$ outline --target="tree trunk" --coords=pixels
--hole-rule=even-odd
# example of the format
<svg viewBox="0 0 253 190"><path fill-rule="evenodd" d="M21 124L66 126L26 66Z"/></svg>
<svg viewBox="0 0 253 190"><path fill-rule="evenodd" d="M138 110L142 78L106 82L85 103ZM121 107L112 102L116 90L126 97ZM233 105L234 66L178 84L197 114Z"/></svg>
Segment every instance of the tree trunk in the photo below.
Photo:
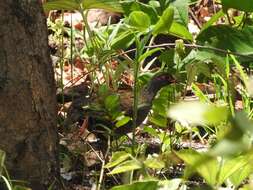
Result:
<svg viewBox="0 0 253 190"><path fill-rule="evenodd" d="M53 74L53 70L48 49L46 23L41 4L35 0L0 0L0 149L4 150L7 154L7 158L6 165L12 178L22 180L29 182L31 188L35 190L44 190L53 183L57 183L57 179L59 175L58 156L58 140L56 128L56 107L55 88Z"/></svg>

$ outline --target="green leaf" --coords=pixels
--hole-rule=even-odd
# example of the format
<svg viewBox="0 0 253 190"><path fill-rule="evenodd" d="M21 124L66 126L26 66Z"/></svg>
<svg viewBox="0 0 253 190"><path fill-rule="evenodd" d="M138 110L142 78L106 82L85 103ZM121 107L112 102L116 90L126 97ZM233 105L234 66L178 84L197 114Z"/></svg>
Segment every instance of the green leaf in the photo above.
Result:
<svg viewBox="0 0 253 190"><path fill-rule="evenodd" d="M191 85L195 80L198 73L198 71L196 65L197 64L189 64L185 67L187 74L187 85Z"/></svg>
<svg viewBox="0 0 253 190"><path fill-rule="evenodd" d="M149 157L144 161L144 165L147 167L154 169L161 169L165 167L165 163L159 158L153 157Z"/></svg>
<svg viewBox="0 0 253 190"><path fill-rule="evenodd" d="M234 118L233 119L232 123L234 128L233 130L238 129L237 131L237 133L239 129L241 131L245 134L248 133L252 135L253 133L253 124L252 120L249 119L246 113L241 111L242 112L237 112Z"/></svg>
<svg viewBox="0 0 253 190"><path fill-rule="evenodd" d="M123 12L122 6L121 5L119 1L117 0L83 0L83 4L82 2L84 8L87 9L102 9L113 12Z"/></svg>
<svg viewBox="0 0 253 190"><path fill-rule="evenodd" d="M158 19L158 14L155 8L151 6L150 5L135 1L122 1L122 3L121 4L124 10L124 14L127 16L128 16L134 11L141 11L149 15L152 24L153 24L157 23Z"/></svg>
<svg viewBox="0 0 253 190"><path fill-rule="evenodd" d="M117 120L116 124L115 124L117 128L122 126L128 123L131 119L130 117L126 116L122 115L124 116L119 116L121 117L117 118Z"/></svg>
<svg viewBox="0 0 253 190"><path fill-rule="evenodd" d="M112 155L112 157L109 163L105 165L105 168L110 168L116 166L130 157L130 154L126 152L122 151L118 151L120 152L114 152Z"/></svg>
<svg viewBox="0 0 253 190"><path fill-rule="evenodd" d="M174 178L174 179L162 181L159 181L159 185L158 183L159 187L158 190L182 190L186 189L186 186L184 184L180 184L182 183L182 179Z"/></svg>
<svg viewBox="0 0 253 190"><path fill-rule="evenodd" d="M187 27L189 21L188 12L188 0L175 0L177 1L172 1L170 4L170 6L174 7L174 21L183 25L186 27Z"/></svg>
<svg viewBox="0 0 253 190"><path fill-rule="evenodd" d="M131 184L123 185L114 187L110 190L173 190L186 189L186 187L185 186L180 183L182 183L182 179L180 179L174 178L176 179L162 181L154 180L145 181L141 181L135 182Z"/></svg>
<svg viewBox="0 0 253 190"><path fill-rule="evenodd" d="M250 184L246 184L244 185L240 188L238 189L241 190L252 190L252 185Z"/></svg>
<svg viewBox="0 0 253 190"><path fill-rule="evenodd" d="M53 0L46 2L43 6L45 10L45 11L56 10L78 10L80 11L82 6L85 9L103 9L114 12L123 12L121 5L118 0Z"/></svg>
<svg viewBox="0 0 253 190"><path fill-rule="evenodd" d="M167 127L168 120L167 117L168 107L170 106L170 102L172 102L174 98L174 93L175 93L173 85L169 85L164 87L158 92L158 93L152 103L153 103L152 108L153 112L149 119L151 122L160 127Z"/></svg>
<svg viewBox="0 0 253 190"><path fill-rule="evenodd" d="M112 171L108 173L110 175L122 173L135 170L137 169L141 169L142 168L142 164L138 161L134 159L135 160L128 160L116 166Z"/></svg>
<svg viewBox="0 0 253 190"><path fill-rule="evenodd" d="M49 1L43 4L43 7L45 11L58 10L79 10L80 6L80 2L79 4L76 0L52 0L50 1Z"/></svg>
<svg viewBox="0 0 253 190"><path fill-rule="evenodd" d="M251 164L252 158L248 157L248 155L243 155L241 156L224 159L223 164L220 170L218 184L220 184L220 185L225 182L228 178L229 177L233 174L235 174L239 171L246 166ZM246 174L245 172L244 174ZM241 177L243 177L242 175ZM246 177L248 177L247 175ZM252 167L251 168L252 170Z"/></svg>
<svg viewBox="0 0 253 190"><path fill-rule="evenodd" d="M203 153L200 153L194 150L189 149L187 150L182 150L178 152L176 152L176 155L184 161L188 165L192 168L191 169L197 172L206 180L208 184L213 185L215 185L217 180L216 180L219 168L218 161L207 154Z"/></svg>
<svg viewBox="0 0 253 190"><path fill-rule="evenodd" d="M226 76L225 73L225 69L226 63L225 65L224 57L222 57L213 52L210 52L202 50L203 51L197 50L192 50L183 60L181 65L180 66L181 69L184 66L197 64L197 65L200 69L200 71L208 77L210 74L210 72L209 65L212 64L212 66L216 68L218 72L221 76ZM195 72L198 73L198 71Z"/></svg>
<svg viewBox="0 0 253 190"><path fill-rule="evenodd" d="M232 52L236 52L239 53L246 55L253 55L253 27L251 26L246 26L241 30L236 28L232 28L231 26L222 25L218 25L216 26L211 26L205 30L200 33L197 37L197 44L214 47L217 48L224 50L228 50ZM215 53L218 54L217 50Z"/></svg>
<svg viewBox="0 0 253 190"><path fill-rule="evenodd" d="M234 186L238 187L243 181L244 180L251 174L252 174L253 170L252 164L248 163L250 164L247 164L239 169L235 172L229 177L229 181L231 181Z"/></svg>
<svg viewBox="0 0 253 190"><path fill-rule="evenodd" d="M168 116L173 119L178 121L184 124L197 125L204 125L209 124L213 125L218 124L227 120L228 116L228 108L223 106L218 107L214 105L210 105L198 102L182 102L180 103L175 105L171 107L168 113Z"/></svg>
<svg viewBox="0 0 253 190"><path fill-rule="evenodd" d="M222 122L228 121L227 120L229 115L228 108L225 106L219 106L211 105L209 106L208 106L206 111L203 114L204 119L205 119L207 124L216 125Z"/></svg>
<svg viewBox="0 0 253 190"><path fill-rule="evenodd" d="M237 154L242 152L248 150L249 146L247 145L250 144L245 142L241 139L237 139L237 141L228 139L229 138L224 138L219 142L210 150L210 154L218 156L232 156L237 155Z"/></svg>
<svg viewBox="0 0 253 190"><path fill-rule="evenodd" d="M143 131L155 137L158 137L158 132L151 126L144 126Z"/></svg>
<svg viewBox="0 0 253 190"><path fill-rule="evenodd" d="M175 36L180 37L184 39L192 41L193 40L193 36L192 35L189 31L188 28L183 25L176 22L173 22L169 30L169 33Z"/></svg>
<svg viewBox="0 0 253 190"><path fill-rule="evenodd" d="M156 25L155 25L153 30L153 34L156 35L163 33L168 33L172 24L174 16L174 9L172 7L168 7L163 13Z"/></svg>
<svg viewBox="0 0 253 190"><path fill-rule="evenodd" d="M148 29L149 28L151 24L149 16L145 13L141 11L133 11L129 16L129 25L136 28L136 29L140 31L144 31Z"/></svg>
<svg viewBox="0 0 253 190"><path fill-rule="evenodd" d="M105 98L105 103L104 101L105 107L108 111L114 111L119 108L120 102L119 104L120 99L119 95L115 94L111 95L110 95Z"/></svg>
<svg viewBox="0 0 253 190"><path fill-rule="evenodd" d="M232 8L247 12L253 12L253 1L251 0L239 0L241 1L235 0L221 0L222 4L224 9L227 10L228 8Z"/></svg>
<svg viewBox="0 0 253 190"><path fill-rule="evenodd" d="M118 186L112 188L111 190L157 190L158 186L158 181L142 181L140 182L136 182L131 184Z"/></svg>
<svg viewBox="0 0 253 190"><path fill-rule="evenodd" d="M170 67L174 66L174 60L175 50L173 49L168 49L170 50L166 50L162 52L158 59L162 62L169 66L172 66Z"/></svg>
<svg viewBox="0 0 253 190"><path fill-rule="evenodd" d="M152 49L148 51L147 51L139 57L138 61L140 62L144 60L148 57L150 56L154 53L161 50L161 48L155 48L153 49Z"/></svg>
<svg viewBox="0 0 253 190"><path fill-rule="evenodd" d="M130 31L131 30L126 30L128 31L123 32L117 36L117 37L113 39L111 45L113 49L124 49L128 48L132 43L133 45L133 43L135 39L135 33Z"/></svg>
<svg viewBox="0 0 253 190"><path fill-rule="evenodd" d="M157 114L153 114L149 119L149 121L156 125L160 127L167 127L167 123L168 123L167 119Z"/></svg>

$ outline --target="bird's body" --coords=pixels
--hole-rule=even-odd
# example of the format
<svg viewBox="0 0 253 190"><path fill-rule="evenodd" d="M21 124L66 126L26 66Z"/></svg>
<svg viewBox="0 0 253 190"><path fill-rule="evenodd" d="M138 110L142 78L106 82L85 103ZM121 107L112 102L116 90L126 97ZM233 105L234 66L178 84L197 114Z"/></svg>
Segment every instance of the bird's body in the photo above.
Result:
<svg viewBox="0 0 253 190"><path fill-rule="evenodd" d="M163 87L175 82L174 78L170 75L167 73L160 73L151 78L150 82L144 88L141 92L140 95L141 97L139 102L140 102L137 112L136 125L138 126L142 124L145 119L148 115L152 106L152 101L156 95L159 90ZM118 128L113 128L114 123L113 122L99 119L96 119L93 114L90 118L91 124L91 128L93 128L94 124L98 126L100 121L104 125L109 125L108 128L111 128L113 132L116 136L119 136L124 135L133 131L133 122L131 119L129 122L122 126ZM121 95L120 94L121 100L121 105L122 111L124 111L126 116L133 118L133 94L130 90L128 94L126 91Z"/></svg>
<svg viewBox="0 0 253 190"><path fill-rule="evenodd" d="M111 114L106 112L106 110L102 109L101 110L83 109L95 101L97 97L86 97L88 92L87 87L83 90L77 90L82 87L80 87L73 89L76 93L70 93L74 99L71 105L68 110L67 117L64 123L67 127L77 122L81 122L82 124L83 119L88 117L88 130L93 133L97 134L105 133L106 129L104 128L110 129L112 133L116 136L120 136L124 135L133 131L133 121L131 120L127 123L120 127L116 128L115 126L115 122L112 121L108 115ZM175 82L174 78L170 74L166 73L160 73L153 76L146 86L142 89L140 93L139 104L137 112L137 116L136 125L138 126L142 124L145 119L148 115L152 106L152 101L160 89L165 86ZM120 97L120 111L124 112L126 116L133 118L133 93L131 89L127 90L123 90L118 92ZM65 100L67 100L68 95L67 97L64 93ZM65 92L68 93L67 89ZM81 85L84 87L86 85Z"/></svg>

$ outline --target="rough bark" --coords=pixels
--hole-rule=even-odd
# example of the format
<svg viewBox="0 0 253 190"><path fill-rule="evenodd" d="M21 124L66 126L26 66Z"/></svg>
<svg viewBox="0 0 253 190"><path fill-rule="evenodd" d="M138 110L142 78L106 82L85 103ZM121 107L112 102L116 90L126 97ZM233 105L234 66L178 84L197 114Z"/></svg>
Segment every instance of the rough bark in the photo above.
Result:
<svg viewBox="0 0 253 190"><path fill-rule="evenodd" d="M41 5L37 0L1 0L0 3L0 149L6 151L7 155L7 167L12 178L28 181L33 190L43 190L56 181L59 175L58 158L58 150L57 146L58 142L56 127L56 109L55 88L52 67L47 42L46 22Z"/></svg>

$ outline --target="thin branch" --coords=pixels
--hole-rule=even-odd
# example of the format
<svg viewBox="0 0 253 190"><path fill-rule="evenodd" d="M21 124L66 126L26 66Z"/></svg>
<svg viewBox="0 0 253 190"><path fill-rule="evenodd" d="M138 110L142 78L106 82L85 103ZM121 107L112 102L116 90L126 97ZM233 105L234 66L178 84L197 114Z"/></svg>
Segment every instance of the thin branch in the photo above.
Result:
<svg viewBox="0 0 253 190"><path fill-rule="evenodd" d="M198 45L194 44L184 44L184 46L189 48L206 49L211 50L222 53L228 55L226 54L230 54L242 57L249 58L253 59L253 55L246 55L241 53L229 51L230 50L225 50L218 48L207 46ZM169 47L175 47L176 43L163 43L165 44L161 44L149 46L145 46L145 48L153 49L154 48L158 48L158 47L166 49L164 48ZM120 55L121 55L129 53L136 51L136 48L128 50L121 54L117 54Z"/></svg>
<svg viewBox="0 0 253 190"><path fill-rule="evenodd" d="M195 23L200 30L202 28L201 24L197 18L194 14L191 8L189 8L189 11L190 15Z"/></svg>

